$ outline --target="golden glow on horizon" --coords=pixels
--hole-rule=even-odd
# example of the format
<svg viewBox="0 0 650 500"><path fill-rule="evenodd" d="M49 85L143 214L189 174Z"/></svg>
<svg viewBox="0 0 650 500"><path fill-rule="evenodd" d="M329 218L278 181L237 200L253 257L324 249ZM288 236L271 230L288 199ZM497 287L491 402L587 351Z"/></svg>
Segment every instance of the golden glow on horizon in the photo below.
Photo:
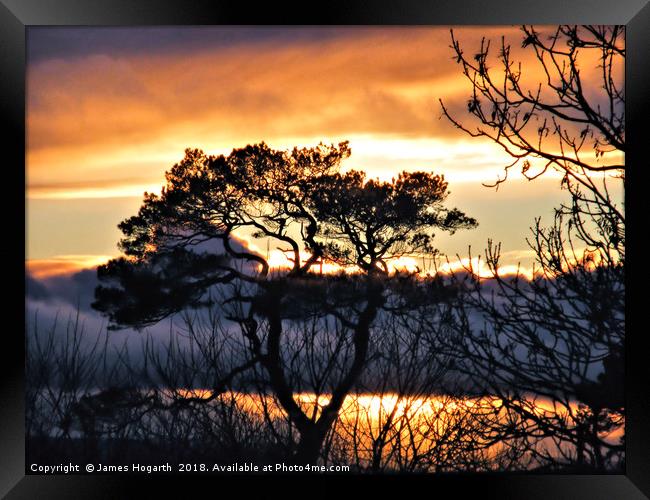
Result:
<svg viewBox="0 0 650 500"><path fill-rule="evenodd" d="M483 259L479 257L456 259L434 265L425 257L424 263L422 257L406 256L388 260L388 266L391 273L398 272L417 273L421 276L433 275L439 273L446 275L471 271L476 276L483 279L493 278L493 274ZM527 267L507 264L499 267L499 275L505 277L518 275L530 280L534 277L533 269ZM285 254L278 250L274 250L269 253L269 264L272 269L289 269L293 264ZM342 271L351 272L359 271L353 266L345 268L336 264L325 262L322 267L322 273L327 274L334 274ZM312 266L312 272L321 272L320 263ZM303 262L307 261L309 254L302 254Z"/></svg>
<svg viewBox="0 0 650 500"><path fill-rule="evenodd" d="M388 260L388 266L391 273L401 272L416 273L423 277L434 275L438 273L445 275L468 272L481 279L493 279L493 273L482 257L462 258L449 259L443 262L433 260L426 257L404 256ZM34 277L39 279L62 275L69 275L87 269L93 269L118 256L98 255L61 255L46 259L25 259L26 270ZM244 239L240 241L253 252L266 257L271 271L286 271L292 267L292 253L274 249L270 250L267 256L253 243ZM541 275L541 270L522 265L504 264L499 266L499 276L505 277L520 276L530 280ZM356 266L344 267L334 263L325 261L322 265L319 261L310 268L313 273L334 274L342 271L355 273L359 272ZM576 257L563 265L564 269L587 256L586 262L587 268L595 269L599 261L599 254L584 248L575 248ZM508 252L503 254L511 259L529 260L535 256L532 250ZM301 252L303 265L311 255L307 252Z"/></svg>
<svg viewBox="0 0 650 500"><path fill-rule="evenodd" d="M484 279L492 278L493 274L485 260L478 257L464 258L442 263L437 269L444 274L449 274L463 272L470 272L477 277ZM499 276L514 276L519 275L531 280L534 276L533 269L524 266L520 266L509 264L499 266Z"/></svg>
<svg viewBox="0 0 650 500"><path fill-rule="evenodd" d="M25 261L26 270L34 277L38 279L49 278L55 276L72 274L82 270L95 268L99 265L106 263L112 257L103 255L60 255L48 259L28 260Z"/></svg>

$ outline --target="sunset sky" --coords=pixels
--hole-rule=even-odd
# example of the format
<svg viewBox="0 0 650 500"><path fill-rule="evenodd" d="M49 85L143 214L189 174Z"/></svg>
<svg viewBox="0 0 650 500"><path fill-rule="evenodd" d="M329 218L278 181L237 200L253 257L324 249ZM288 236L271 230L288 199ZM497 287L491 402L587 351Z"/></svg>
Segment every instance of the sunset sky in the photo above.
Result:
<svg viewBox="0 0 650 500"><path fill-rule="evenodd" d="M437 247L451 256L483 252L488 238L502 242L503 262L530 266L532 262L525 240L536 215L551 223L552 208L567 198L556 175L529 182L516 174L496 191L481 185L496 180L510 159L498 146L463 134L441 115L439 97L462 120L471 88L454 60L448 27L357 27L317 28L266 27L72 28L32 27L28 28L27 113L27 261L35 276L93 266L117 255L118 223L138 210L144 191L159 192L166 170L183 157L184 148L197 147L211 153L229 153L231 149L262 141L278 149L350 140L352 154L342 167L367 170L369 176L389 179L401 170L429 170L446 175L451 193L449 203L479 220L479 229L437 236ZM461 27L454 31L468 51L476 51L481 37L512 40L514 54L531 63L530 55L521 50L521 36L517 27Z"/></svg>

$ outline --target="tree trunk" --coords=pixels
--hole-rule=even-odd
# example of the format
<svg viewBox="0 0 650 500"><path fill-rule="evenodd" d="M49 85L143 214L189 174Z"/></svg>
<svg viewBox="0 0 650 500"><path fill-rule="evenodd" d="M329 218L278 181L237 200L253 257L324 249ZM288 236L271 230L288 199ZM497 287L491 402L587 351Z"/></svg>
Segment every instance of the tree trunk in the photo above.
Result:
<svg viewBox="0 0 650 500"><path fill-rule="evenodd" d="M354 357L350 369L334 390L329 404L325 406L318 420L314 422L308 418L293 398L293 391L283 374L280 352L280 341L282 334L282 321L280 315L280 298L277 294L273 299L274 305L266 312L269 323L269 332L267 340L267 352L262 361L269 375L270 384L284 410L294 422L300 433L300 439L296 453L292 460L297 464L316 464L324 438L336 419L345 397L359 377L365 363L369 341L370 328L383 301L382 289L375 284L371 284L367 296L367 305L360 315L354 333Z"/></svg>
<svg viewBox="0 0 650 500"><path fill-rule="evenodd" d="M296 453L293 458L294 462L299 465L304 465L306 464L315 465L318 461L322 445L326 432L323 432L317 424L313 424L311 428L304 429L301 433L300 439Z"/></svg>

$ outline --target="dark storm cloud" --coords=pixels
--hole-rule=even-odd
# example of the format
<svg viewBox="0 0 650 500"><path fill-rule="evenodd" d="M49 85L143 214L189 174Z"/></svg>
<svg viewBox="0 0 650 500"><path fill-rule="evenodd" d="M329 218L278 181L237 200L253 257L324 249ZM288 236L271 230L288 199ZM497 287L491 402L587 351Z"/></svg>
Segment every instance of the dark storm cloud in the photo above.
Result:
<svg viewBox="0 0 650 500"><path fill-rule="evenodd" d="M38 26L28 28L27 39L27 55L29 63L35 63L50 59L72 59L101 54L117 57L122 56L148 54L168 54L230 48L244 44L285 44L321 41L355 35L364 29L357 29L329 27L240 27L236 26L224 27L205 26L171 27L42 27Z"/></svg>

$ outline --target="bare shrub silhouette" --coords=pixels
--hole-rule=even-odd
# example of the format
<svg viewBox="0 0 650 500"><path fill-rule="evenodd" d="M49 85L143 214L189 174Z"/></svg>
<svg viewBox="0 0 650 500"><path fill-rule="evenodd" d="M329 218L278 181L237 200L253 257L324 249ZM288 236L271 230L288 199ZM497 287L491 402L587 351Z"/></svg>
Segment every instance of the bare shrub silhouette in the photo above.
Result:
<svg viewBox="0 0 650 500"><path fill-rule="evenodd" d="M623 397L625 310L625 213L610 193L625 188L625 166L622 159L625 147L623 68L625 60L624 27L614 26L561 26L547 34L548 29L523 26L522 47L534 52L537 68L524 66L513 60L511 48L502 41L496 60L498 69L493 68L489 42L484 40L474 58L467 56L452 31L452 49L473 91L467 105L469 120L465 125L442 104L443 114L467 134L488 139L503 147L514 159L496 185L506 181L509 169L519 164L524 176L532 181L553 170L561 174L561 187L570 194L570 202L557 207L552 227L545 228L537 218L529 242L537 263L533 279L503 276L499 269L500 246L489 242L485 258L492 277L468 281L467 291L457 305L468 319L478 310L481 320L464 320L457 339L449 346L456 352L460 370L470 376L480 389L499 396L521 421L517 429L502 429L506 433L520 433L523 427L536 443L531 449L540 463L555 468L563 466L601 470L624 467L624 404ZM589 66L598 71L597 85L583 77ZM534 82L536 68L541 80Z"/></svg>
<svg viewBox="0 0 650 500"><path fill-rule="evenodd" d="M111 359L107 345L108 339L101 329L94 334L87 332L78 312L75 316L69 316L62 327L58 316L48 328L42 330L35 313L32 323L27 323L26 340L26 431L28 453L47 453L51 440L61 440L64 446L73 446L73 438L82 437L83 445L80 454L87 457L97 457L99 453L98 441L101 436L107 434L117 435L133 418L129 417L141 401L137 391L129 389L129 380L123 376L128 372L121 369L118 358ZM111 385L111 381L120 381L120 385Z"/></svg>

